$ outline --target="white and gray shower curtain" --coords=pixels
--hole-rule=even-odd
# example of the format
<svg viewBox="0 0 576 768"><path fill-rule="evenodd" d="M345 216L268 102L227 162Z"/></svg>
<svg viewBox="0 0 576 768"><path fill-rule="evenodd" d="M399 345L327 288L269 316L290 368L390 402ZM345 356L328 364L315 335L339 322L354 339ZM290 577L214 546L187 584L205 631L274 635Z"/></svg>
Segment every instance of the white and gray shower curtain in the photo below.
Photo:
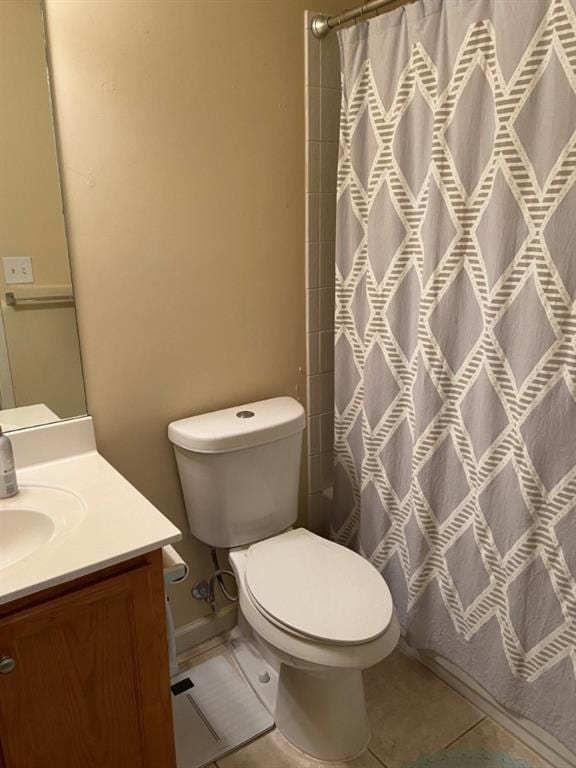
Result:
<svg viewBox="0 0 576 768"><path fill-rule="evenodd" d="M334 536L367 556L388 581L409 644L436 651L462 667L501 702L537 722L576 752L576 103L576 0L422 0L340 33L343 84L337 218Z"/></svg>

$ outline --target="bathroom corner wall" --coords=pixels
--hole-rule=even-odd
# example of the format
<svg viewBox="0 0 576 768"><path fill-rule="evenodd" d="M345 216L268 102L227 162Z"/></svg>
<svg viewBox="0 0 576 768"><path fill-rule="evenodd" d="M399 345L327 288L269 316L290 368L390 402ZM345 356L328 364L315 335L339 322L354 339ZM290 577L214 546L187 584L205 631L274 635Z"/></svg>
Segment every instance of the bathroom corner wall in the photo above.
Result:
<svg viewBox="0 0 576 768"><path fill-rule="evenodd" d="M209 607L190 598L189 586L213 572L208 548L190 535L167 428L169 421L206 411L278 395L304 396L305 378L304 258L304 14L307 0L253 0L174 2L118 2L45 0L53 89L89 412L94 417L99 451L184 532L177 549L191 566L190 581L170 590L176 625L180 628L209 613ZM319 69L315 79L318 113L313 143L320 145L320 89L325 96L322 124L326 125L328 102L337 115L334 79L322 90ZM325 13L339 13L350 0L322 0ZM324 410L330 413L332 394L325 375ZM306 493L302 494L301 518L305 517ZM315 415L322 413L316 396ZM335 124L329 138L335 142Z"/></svg>
<svg viewBox="0 0 576 768"><path fill-rule="evenodd" d="M307 342L308 442L308 478L309 528L321 534L328 534L328 502L322 491L332 486L333 460L334 339L334 279L336 188L340 102L341 92L338 41L334 32L321 40L314 37L310 28L315 12L308 11L305 18L306 135L306 320Z"/></svg>

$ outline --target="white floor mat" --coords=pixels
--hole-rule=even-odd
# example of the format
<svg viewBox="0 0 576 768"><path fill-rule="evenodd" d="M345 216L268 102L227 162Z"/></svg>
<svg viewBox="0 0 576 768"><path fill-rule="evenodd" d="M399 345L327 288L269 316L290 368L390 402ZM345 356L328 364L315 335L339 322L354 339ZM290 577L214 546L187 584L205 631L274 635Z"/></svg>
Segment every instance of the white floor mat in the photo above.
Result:
<svg viewBox="0 0 576 768"><path fill-rule="evenodd" d="M269 714L248 685L224 655L219 655L197 665L171 679L173 715L178 768L199 768L214 761L272 728L275 724Z"/></svg>

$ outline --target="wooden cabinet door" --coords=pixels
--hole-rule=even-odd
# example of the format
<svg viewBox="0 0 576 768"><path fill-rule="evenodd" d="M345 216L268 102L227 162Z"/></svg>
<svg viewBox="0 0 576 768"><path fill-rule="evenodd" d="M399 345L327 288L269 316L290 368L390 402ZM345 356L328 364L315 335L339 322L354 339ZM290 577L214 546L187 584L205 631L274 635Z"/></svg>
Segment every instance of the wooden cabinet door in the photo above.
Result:
<svg viewBox="0 0 576 768"><path fill-rule="evenodd" d="M169 689L163 589L161 564L154 562L0 619L0 656L11 656L17 664L13 671L0 677L0 743L6 768L175 768L175 761Z"/></svg>

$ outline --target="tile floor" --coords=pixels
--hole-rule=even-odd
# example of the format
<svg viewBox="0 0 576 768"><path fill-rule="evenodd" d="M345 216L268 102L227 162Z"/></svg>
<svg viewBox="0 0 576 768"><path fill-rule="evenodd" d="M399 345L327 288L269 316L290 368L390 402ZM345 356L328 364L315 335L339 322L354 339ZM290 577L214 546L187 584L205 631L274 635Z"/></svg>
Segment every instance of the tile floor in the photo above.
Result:
<svg viewBox="0 0 576 768"><path fill-rule="evenodd" d="M483 748L525 761L533 768L554 768L492 720L484 715L419 662L396 651L383 662L365 673L365 680L368 709L372 727L372 737L369 749L363 756L346 764L352 768L399 768L409 764L423 754L429 754L441 749ZM207 768L330 768L327 764L308 758L291 746L275 729ZM186 662L191 666L221 652L221 639L215 639L196 649Z"/></svg>

